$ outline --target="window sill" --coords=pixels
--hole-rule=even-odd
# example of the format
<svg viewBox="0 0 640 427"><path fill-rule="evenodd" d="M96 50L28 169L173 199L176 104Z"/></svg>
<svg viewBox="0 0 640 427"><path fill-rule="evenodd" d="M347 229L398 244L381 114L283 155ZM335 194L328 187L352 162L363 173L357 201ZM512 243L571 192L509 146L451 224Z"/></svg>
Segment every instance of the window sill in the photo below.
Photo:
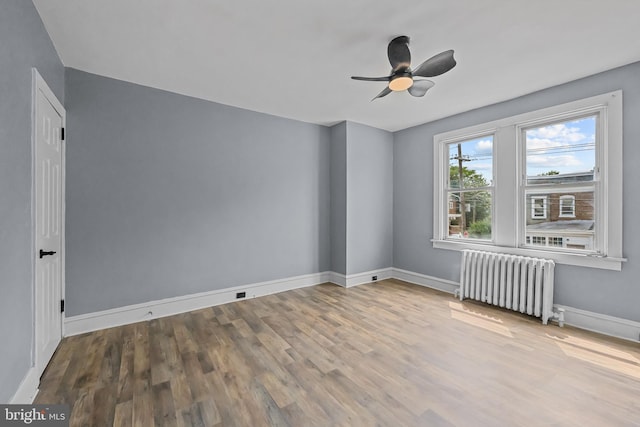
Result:
<svg viewBox="0 0 640 427"><path fill-rule="evenodd" d="M622 267L622 263L627 260L624 258L617 258L559 252L547 250L538 250L527 248L519 248L499 246L489 243L462 241L442 240L438 240L432 239L433 248L460 251L466 249L481 250L486 251L541 258L550 259L560 264L594 268L610 270L621 271Z"/></svg>

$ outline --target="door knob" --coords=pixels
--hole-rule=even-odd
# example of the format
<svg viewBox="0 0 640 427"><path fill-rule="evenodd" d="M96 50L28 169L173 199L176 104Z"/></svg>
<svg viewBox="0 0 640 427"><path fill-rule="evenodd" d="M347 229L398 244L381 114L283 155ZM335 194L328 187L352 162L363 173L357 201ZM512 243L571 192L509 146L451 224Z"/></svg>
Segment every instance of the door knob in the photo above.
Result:
<svg viewBox="0 0 640 427"><path fill-rule="evenodd" d="M44 251L41 249L40 248L39 254L39 258L41 259L45 256L49 255L53 255L57 252L55 251Z"/></svg>

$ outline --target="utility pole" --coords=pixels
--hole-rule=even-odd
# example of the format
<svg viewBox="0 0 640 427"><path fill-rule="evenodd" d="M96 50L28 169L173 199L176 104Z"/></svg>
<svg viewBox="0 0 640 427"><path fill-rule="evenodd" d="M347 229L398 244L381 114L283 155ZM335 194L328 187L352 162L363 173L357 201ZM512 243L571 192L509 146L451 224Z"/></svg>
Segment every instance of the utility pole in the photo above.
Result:
<svg viewBox="0 0 640 427"><path fill-rule="evenodd" d="M463 183L463 162L471 159L463 157L462 152L462 148L460 142L457 145L457 156L453 158L458 160L458 164L459 184L459 189L461 190L464 188ZM465 203L464 192L460 191L459 204L460 202L460 211L461 215L460 220L461 233L464 237L464 233L466 230L466 207Z"/></svg>

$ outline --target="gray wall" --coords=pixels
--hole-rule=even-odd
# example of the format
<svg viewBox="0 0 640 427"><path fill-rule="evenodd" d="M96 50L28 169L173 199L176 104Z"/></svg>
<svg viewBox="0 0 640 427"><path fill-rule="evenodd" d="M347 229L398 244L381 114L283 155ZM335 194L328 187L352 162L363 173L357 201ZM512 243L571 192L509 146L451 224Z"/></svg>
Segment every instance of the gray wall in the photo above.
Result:
<svg viewBox="0 0 640 427"><path fill-rule="evenodd" d="M0 362L0 403L9 401L31 365L33 312L32 308L33 262L31 211L31 86L31 67L36 67L62 103L64 99L64 70L34 6L31 1L17 0L3 0L0 7L0 296Z"/></svg>
<svg viewBox="0 0 640 427"><path fill-rule="evenodd" d="M393 133L352 122L347 123L347 274L354 274L393 266Z"/></svg>
<svg viewBox="0 0 640 427"><path fill-rule="evenodd" d="M345 275L356 274L373 270L391 267L393 260L393 195L393 133L351 122L341 122L331 128L331 271Z"/></svg>
<svg viewBox="0 0 640 427"><path fill-rule="evenodd" d="M256 113L94 75L67 68L66 79L68 140L67 145L67 250L66 285L69 316L182 295L329 270L330 266L330 128Z"/></svg>
<svg viewBox="0 0 640 427"><path fill-rule="evenodd" d="M336 125L331 128L331 156L330 160L331 164L330 192L331 228L331 271L345 275L347 274L347 156L347 122L343 122Z"/></svg>
<svg viewBox="0 0 640 427"><path fill-rule="evenodd" d="M640 288L638 280L640 268L636 255L640 253L640 223L637 219L637 213L640 209L640 193L633 186L640 178L640 170L636 163L640 157L640 79L640 62L630 65L495 105L489 106L395 133L394 161L394 266L400 268L444 279L458 281L460 253L456 251L433 249L431 242L433 222L432 202L433 198L433 136L438 133L502 118L619 89L623 89L624 151L624 232L623 253L629 260L620 272L560 265L556 269L555 303L640 322Z"/></svg>

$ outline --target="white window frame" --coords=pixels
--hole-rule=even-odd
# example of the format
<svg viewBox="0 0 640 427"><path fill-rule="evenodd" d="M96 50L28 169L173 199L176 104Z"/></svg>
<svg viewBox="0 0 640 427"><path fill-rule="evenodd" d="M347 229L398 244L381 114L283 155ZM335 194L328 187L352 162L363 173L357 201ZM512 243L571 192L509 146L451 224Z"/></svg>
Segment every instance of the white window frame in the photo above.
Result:
<svg viewBox="0 0 640 427"><path fill-rule="evenodd" d="M453 250L474 249L552 259L561 264L599 268L619 271L625 259L622 252L622 203L623 130L622 125L622 91L612 92L478 125L434 135L433 248ZM599 116L598 134L596 152L597 166L594 176L598 200L594 214L597 222L595 241L599 250L575 252L562 248L546 247L535 248L526 245L524 213L525 205L524 189L526 181L526 147L522 140L525 129L541 123L557 122L595 114ZM448 213L447 186L449 159L448 143L472 139L486 135L493 135L494 193L492 208L492 241L475 241L448 238Z"/></svg>
<svg viewBox="0 0 640 427"><path fill-rule="evenodd" d="M532 195L531 197L530 195L531 205L531 219L546 219L547 217L547 196L536 196ZM543 210L542 215L536 215L536 209L535 200L542 200L543 202Z"/></svg>
<svg viewBox="0 0 640 427"><path fill-rule="evenodd" d="M571 195L562 195L559 199L559 218L574 218L577 216L575 215L576 209L575 200L575 196ZM572 201L571 202L570 206L571 210L571 214L564 214L563 211L564 205L564 201L568 200Z"/></svg>

